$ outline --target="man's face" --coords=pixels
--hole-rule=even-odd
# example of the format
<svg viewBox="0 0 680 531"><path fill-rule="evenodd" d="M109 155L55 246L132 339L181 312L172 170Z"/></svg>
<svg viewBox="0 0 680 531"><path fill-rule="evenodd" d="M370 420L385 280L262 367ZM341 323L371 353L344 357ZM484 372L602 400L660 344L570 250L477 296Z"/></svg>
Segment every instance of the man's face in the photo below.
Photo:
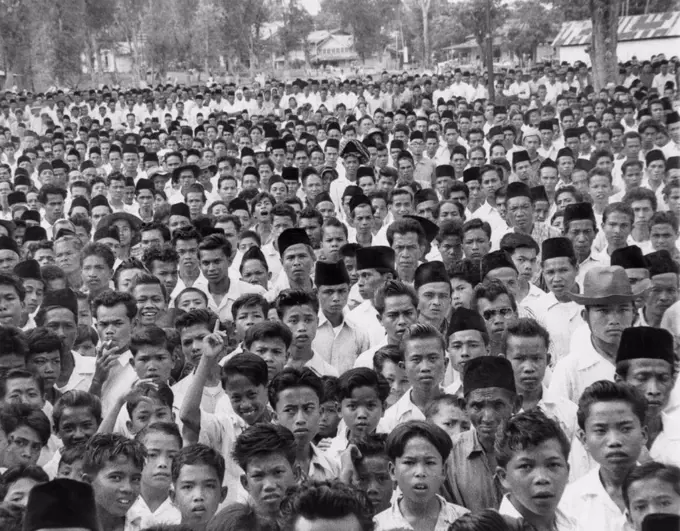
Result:
<svg viewBox="0 0 680 531"><path fill-rule="evenodd" d="M496 387L475 389L465 396L466 411L481 440L487 442L495 441L497 431L502 428L509 419L517 410L518 401L516 395L508 390Z"/></svg>
<svg viewBox="0 0 680 531"><path fill-rule="evenodd" d="M208 281L213 284L218 283L225 279L228 275L228 271L231 261L224 253L222 249L216 249L212 250L204 250L200 252L199 263L201 271Z"/></svg>
<svg viewBox="0 0 680 531"><path fill-rule="evenodd" d="M107 462L103 468L93 477L91 481L97 506L112 516L123 517L139 495L141 486L141 470L128 457L121 455Z"/></svg>
<svg viewBox="0 0 680 531"><path fill-rule="evenodd" d="M648 407L648 415L653 418L657 418L658 416L668 403L675 381L672 365L666 361L659 359L637 358L628 361L628 368L624 382L638 389L647 401Z"/></svg>
<svg viewBox="0 0 680 531"><path fill-rule="evenodd" d="M193 528L200 529L204 528L213 516L224 497L220 480L215 469L210 466L202 464L182 465L179 475L174 483L174 491L173 501L182 514L182 521Z"/></svg>
<svg viewBox="0 0 680 531"><path fill-rule="evenodd" d="M111 269L103 257L95 255L90 255L83 260L82 269L82 277L85 284L92 293L97 293L108 288L112 273Z"/></svg>
<svg viewBox="0 0 680 531"><path fill-rule="evenodd" d="M278 393L276 408L277 419L280 424L293 432L297 446L301 448L308 444L318 432L320 416L320 405L319 398L315 391L308 387L293 387Z"/></svg>
<svg viewBox="0 0 680 531"><path fill-rule="evenodd" d="M129 344L132 331L132 322L127 313L127 309L122 302L111 307L99 306L96 311L97 325L99 336L104 342L109 341L121 351L126 348Z"/></svg>
<svg viewBox="0 0 680 531"><path fill-rule="evenodd" d="M465 255L465 257L471 260L481 260L490 250L490 239L486 232L480 228L478 229L471 229L465 232L463 240L463 248Z"/></svg>
<svg viewBox="0 0 680 531"><path fill-rule="evenodd" d="M568 482L569 467L565 453L558 438L553 438L545 441L536 446L531 446L514 452L506 466L498 471L501 483L507 491L512 492L513 500L532 514L552 518ZM526 465L531 462L531 466Z"/></svg>
<svg viewBox="0 0 680 531"><path fill-rule="evenodd" d="M166 307L166 301L160 285L156 284L139 284L133 288L132 295L136 298L138 311L138 317L140 325L147 325L154 324L164 315Z"/></svg>
<svg viewBox="0 0 680 531"><path fill-rule="evenodd" d="M677 486L668 481L663 480L657 477L649 477L632 482L628 489L629 507L627 513L628 522L633 525L635 531L642 531L642 523L645 517L649 514L671 514L680 515L680 495L677 491Z"/></svg>
<svg viewBox="0 0 680 531"><path fill-rule="evenodd" d="M24 304L20 299L18 292L14 286L5 284L7 285L0 285L0 323L18 327L21 321L21 315L25 308Z"/></svg>
<svg viewBox="0 0 680 531"><path fill-rule="evenodd" d="M631 403L622 401L595 402L590 406L583 430L579 430L579 438L595 461L603 468L612 473L622 473L634 466L638 459L641 451L647 441L647 429L634 412Z"/></svg>
<svg viewBox="0 0 680 531"><path fill-rule="evenodd" d="M506 358L511 362L513 369L517 391L519 395L530 393L534 393L541 388L546 369L549 361L549 356L547 346L544 339L541 336L531 337L509 336L507 342Z"/></svg>
<svg viewBox="0 0 680 531"><path fill-rule="evenodd" d="M602 342L609 344L618 345L622 333L625 328L632 326L634 311L633 303L626 303L622 304L603 306L593 306L584 310L584 318L590 327L591 333L595 338Z"/></svg>
<svg viewBox="0 0 680 531"><path fill-rule="evenodd" d="M392 247L395 251L396 267L401 276L408 279L412 278L415 271L422 256L423 250L420 245L418 234L414 233L399 234L395 233L393 238Z"/></svg>
<svg viewBox="0 0 680 531"><path fill-rule="evenodd" d="M72 312L65 308L57 307L46 312L45 319L45 327L49 330L57 335L62 341L66 349L72 350L77 334L77 328L76 319Z"/></svg>
<svg viewBox="0 0 680 531"><path fill-rule="evenodd" d="M497 341L501 340L509 322L517 318L516 312L513 310L510 297L506 294L501 294L493 301L483 298L478 299L477 303L479 312L486 322L488 331L492 340Z"/></svg>
<svg viewBox="0 0 680 531"><path fill-rule="evenodd" d="M663 250L667 250L673 255L675 251L675 242L678 237L677 233L670 224L664 223L653 225L650 230L650 239L654 251Z"/></svg>
<svg viewBox="0 0 680 531"><path fill-rule="evenodd" d="M666 310L678 300L678 276L674 273L657 274L651 278L652 286L647 295L645 303L646 311L650 317L657 318L662 316Z"/></svg>

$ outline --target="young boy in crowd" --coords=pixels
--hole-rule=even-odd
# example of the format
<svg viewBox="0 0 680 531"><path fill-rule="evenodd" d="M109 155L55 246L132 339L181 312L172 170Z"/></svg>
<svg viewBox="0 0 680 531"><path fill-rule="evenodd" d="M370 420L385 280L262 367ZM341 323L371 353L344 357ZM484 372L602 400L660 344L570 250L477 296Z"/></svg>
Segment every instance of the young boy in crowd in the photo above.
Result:
<svg viewBox="0 0 680 531"><path fill-rule="evenodd" d="M87 392L78 390L72 390L64 393L54 406L52 417L53 430L61 440L63 446L47 464L43 467L51 478L56 477L61 456L60 454L72 448L79 447L87 442L97 431L102 421L102 411L100 399Z"/></svg>
<svg viewBox="0 0 680 531"><path fill-rule="evenodd" d="M560 510L558 506L568 481L569 474L568 457L570 447L568 439L557 422L547 417L539 410L521 413L510 419L496 443L495 451L497 467L496 471L502 485L506 492L499 509L500 514L522 519L536 529L573 529L576 523L571 517Z"/></svg>
<svg viewBox="0 0 680 531"><path fill-rule="evenodd" d="M339 403L340 402L338 384L338 378L331 376L322 376L323 388L323 401L320 407L320 411L319 430L314 442L323 449L327 449L337 434L340 421L341 421Z"/></svg>
<svg viewBox="0 0 680 531"><path fill-rule="evenodd" d="M353 461L354 476L351 483L359 489L365 492L371 504L373 514L375 515L389 508L394 490L394 482L390 474L390 460L387 454L386 443L386 436L382 434L373 434L355 445L357 452L356 457Z"/></svg>
<svg viewBox="0 0 680 531"><path fill-rule="evenodd" d="M313 350L312 343L316 335L319 319L319 302L315 294L299 290L286 289L279 294L274 302L280 321L292 331L293 339L289 350L290 356L288 366L296 368L309 367L319 376L329 375L334 376L339 376L337 369L325 361L320 354Z"/></svg>
<svg viewBox="0 0 680 531"><path fill-rule="evenodd" d="M599 466L568 486L562 500L562 509L577 520L577 529L610 529L615 524L621 529L626 523L624 513L626 509L622 489L625 478L635 467L647 440L647 429L645 425L647 404L640 392L631 386L600 380L585 389L579 400L577 416L579 428L578 437Z"/></svg>
<svg viewBox="0 0 680 531"><path fill-rule="evenodd" d="M50 423L48 418L41 410L25 404L6 404L0 412L0 427L6 446L0 456L2 460L2 466L8 468L18 465L35 466L43 449L47 445L50 435Z"/></svg>
<svg viewBox="0 0 680 531"><path fill-rule="evenodd" d="M389 469L392 480L397 484L401 492L399 497L392 503L391 507L378 514L375 518L375 531L394 531L405 529L425 528L438 530L448 529L459 517L468 512L465 508L447 502L438 493L446 478L446 462L452 450L451 438L441 428L420 420L411 420L400 424L392 430L387 439L387 452L390 462Z"/></svg>
<svg viewBox="0 0 680 531"><path fill-rule="evenodd" d="M265 423L260 423L246 429L236 440L232 455L244 472L241 478L242 485L250 496L250 501L255 510L257 518L270 525L276 523L281 517L280 507L288 489L295 484L296 478L294 467L296 452L295 438L288 429L280 425Z"/></svg>
<svg viewBox="0 0 680 531"><path fill-rule="evenodd" d="M445 342L443 336L430 324L414 324L409 327L404 334L401 346L404 352L404 366L411 390L403 395L397 402L386 411L380 422L378 430L381 433L389 433L399 424L411 419L425 420L424 412L432 401L441 393L440 385L443 381L448 361Z"/></svg>
<svg viewBox="0 0 680 531"><path fill-rule="evenodd" d="M182 449L172 461L172 500L181 514L181 523L194 531L204 531L220 505L227 495L226 487L222 487L225 476L225 460L217 451L202 444L193 444Z"/></svg>
<svg viewBox="0 0 680 531"><path fill-rule="evenodd" d="M37 485L48 482L49 478L42 468L34 465L16 465L5 471L0 478L0 500L25 507L31 490Z"/></svg>
<svg viewBox="0 0 680 531"><path fill-rule="evenodd" d="M58 478L63 478L72 479L78 481L82 481L83 469L83 457L85 450L85 444L83 443L71 447L67 449L62 449L56 476Z"/></svg>
<svg viewBox="0 0 680 531"><path fill-rule="evenodd" d="M461 407L460 398L449 394L443 394L433 400L426 410L425 413L426 420L443 429L453 440L457 435L470 429L470 422L463 408Z"/></svg>
<svg viewBox="0 0 680 531"><path fill-rule="evenodd" d="M288 350L292 342L292 335L290 329L278 322L266 321L255 325L248 329L245 335L243 344L246 351L261 357L267 364L269 382L285 367L288 360Z"/></svg>
<svg viewBox="0 0 680 531"><path fill-rule="evenodd" d="M208 309L208 299L204 292L193 287L183 289L174 300L174 308L187 312L194 310L201 309L205 310Z"/></svg>
<svg viewBox="0 0 680 531"><path fill-rule="evenodd" d="M74 345L74 350L82 356L91 357L96 357L96 346L99 340L97 332L92 326L80 324L78 325L76 339Z"/></svg>
<svg viewBox="0 0 680 531"><path fill-rule="evenodd" d="M344 426L337 434L331 443L327 453L331 458L338 459L341 453L351 444L356 444L374 433L383 414L385 401L389 393L388 383L379 377L375 371L365 368L349 369L338 378L338 397L340 408L340 413Z"/></svg>
<svg viewBox="0 0 680 531"><path fill-rule="evenodd" d="M139 495L141 478L145 460L146 452L141 443L127 438L119 434L96 434L87 442L83 462L83 478L93 489L101 531L120 531L126 524L126 514Z"/></svg>
<svg viewBox="0 0 680 531"><path fill-rule="evenodd" d="M408 390L410 386L404 367L404 359L403 352L399 345L385 345L377 350L373 356L373 370L387 380L390 387L390 393L385 402L385 407L388 408L395 404L404 394Z"/></svg>
<svg viewBox="0 0 680 531"><path fill-rule="evenodd" d="M454 395L460 395L462 391L462 377L466 364L472 359L482 356L489 355L489 335L484 321L481 315L475 311L461 307L454 310L451 315L447 331L448 345L447 353L450 360L450 383L446 388L446 393Z"/></svg>
<svg viewBox="0 0 680 531"><path fill-rule="evenodd" d="M135 439L144 445L147 455L145 464L142 473L140 495L127 513L128 522L142 529L155 525L170 524L179 524L181 520L181 514L169 498L172 481L172 463L182 449L183 440L176 424L169 422L155 422L150 424L137 433Z"/></svg>
<svg viewBox="0 0 680 531"><path fill-rule="evenodd" d="M680 468L672 465L666 465L658 462L650 461L634 468L626 477L622 489L623 498L626 508L627 521L632 525L635 531L642 531L642 523L647 515L656 513L680 515Z"/></svg>
<svg viewBox="0 0 680 531"><path fill-rule="evenodd" d="M296 466L299 470L302 477L307 477L314 480L335 479L338 475L339 468L338 463L334 461L317 448L312 442L319 430L320 405L323 400L323 384L320 377L309 368L296 369L287 367L270 382L268 391L270 404L274 412L277 422L291 431L295 437L296 447Z"/></svg>
<svg viewBox="0 0 680 531"><path fill-rule="evenodd" d="M235 336L237 341L242 342L248 330L255 325L265 321L269 310L269 305L262 295L256 294L246 294L238 298L232 305L232 315L235 326ZM230 355L243 351L243 344L240 344Z"/></svg>
<svg viewBox="0 0 680 531"><path fill-rule="evenodd" d="M45 328L41 327L32 330L27 334L27 338L29 350L26 359L26 369L42 378L45 391L45 399L52 404L56 403L57 393L54 387L58 380L61 374L61 357L62 341L56 334Z"/></svg>

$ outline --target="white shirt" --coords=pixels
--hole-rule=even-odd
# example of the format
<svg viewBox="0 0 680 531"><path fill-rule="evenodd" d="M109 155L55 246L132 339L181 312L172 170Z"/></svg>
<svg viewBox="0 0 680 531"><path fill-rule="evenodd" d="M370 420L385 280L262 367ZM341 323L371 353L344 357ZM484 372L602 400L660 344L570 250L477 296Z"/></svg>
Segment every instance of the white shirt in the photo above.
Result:
<svg viewBox="0 0 680 531"><path fill-rule="evenodd" d="M574 531L577 529L576 520L565 512L559 505L555 513L555 531ZM507 495L505 495L498 510L499 514L512 517L513 518L524 518L515 507L509 499Z"/></svg>
<svg viewBox="0 0 680 531"><path fill-rule="evenodd" d="M577 481L568 485L563 495L560 506L567 514L572 515L576 518L576 531L633 531L625 516L607 493L600 479L599 468L594 469Z"/></svg>
<svg viewBox="0 0 680 531"><path fill-rule="evenodd" d="M668 465L680 466L680 451L677 450L680 448L680 420L677 414L673 415L662 413L662 420L663 430L658 435L650 449L650 456L654 461L658 461Z"/></svg>
<svg viewBox="0 0 680 531"><path fill-rule="evenodd" d="M401 496L393 502L391 506L374 517L375 531L411 531L414 529L404 517L399 507L399 503L402 497ZM434 531L448 531L451 525L458 519L465 514L469 513L468 509L448 502L440 496L436 495L440 503L440 509Z"/></svg>
<svg viewBox="0 0 680 531"><path fill-rule="evenodd" d="M387 345L387 337L383 334L383 340L358 356L354 364L354 368L363 367L373 369L374 366L373 363L374 354L381 348Z"/></svg>
<svg viewBox="0 0 680 531"><path fill-rule="evenodd" d="M322 356L313 350L313 355L311 359L306 362L304 366L309 368L316 373L319 377L326 376L331 376L338 377L339 375L338 370L334 367L325 361Z"/></svg>
<svg viewBox="0 0 680 531"><path fill-rule="evenodd" d="M384 328L378 319L377 311L370 300L365 300L360 304L349 312L348 318L354 322L359 324L368 335L370 347L374 347L378 345L383 345L385 340L385 332ZM371 360L371 368L372 366L372 358Z"/></svg>
<svg viewBox="0 0 680 531"><path fill-rule="evenodd" d="M395 403L386 410L383 417L380 421L376 431L378 433L385 433L389 434L396 426L410 420L426 420L424 413L412 402L411 397L412 388L408 388L410 389Z"/></svg>
<svg viewBox="0 0 680 531"><path fill-rule="evenodd" d="M152 512L140 494L126 514L126 530L130 526L131 529L145 529L153 526L165 524L172 525L181 523L181 514L179 510L171 501L169 497L154 511Z"/></svg>
<svg viewBox="0 0 680 531"><path fill-rule="evenodd" d="M260 294L264 296L266 290L261 286L245 282L241 280L230 277L230 283L228 291L223 297L218 305L210 292L206 289L206 294L208 298L208 308L219 316L220 321L233 321L231 310L233 303L241 296L245 294Z"/></svg>
<svg viewBox="0 0 680 531"><path fill-rule="evenodd" d="M215 413L217 404L222 397L227 397L220 383L216 386L209 386L205 385L203 389L200 409L208 413ZM195 373L192 372L180 380L171 387L174 398L174 408L181 409L182 405L190 386L195 378Z"/></svg>
<svg viewBox="0 0 680 531"><path fill-rule="evenodd" d="M584 390L593 383L600 380L614 381L615 368L613 364L600 355L593 346L590 335L573 342L569 354L558 362L554 369L551 381L550 392L560 397L567 398L576 404Z"/></svg>
<svg viewBox="0 0 680 531"><path fill-rule="evenodd" d="M575 331L583 322L581 315L583 307L572 301L566 302L559 302L553 293L546 294L546 307L543 318L551 339L553 359L551 364L553 367L556 363L569 354L569 347L570 339Z"/></svg>
<svg viewBox="0 0 680 531"><path fill-rule="evenodd" d="M75 351L71 351L74 361L74 368L68 382L62 387L54 387L61 393L68 391L77 389L78 390L89 391L95 371L96 365L96 358L83 356Z"/></svg>

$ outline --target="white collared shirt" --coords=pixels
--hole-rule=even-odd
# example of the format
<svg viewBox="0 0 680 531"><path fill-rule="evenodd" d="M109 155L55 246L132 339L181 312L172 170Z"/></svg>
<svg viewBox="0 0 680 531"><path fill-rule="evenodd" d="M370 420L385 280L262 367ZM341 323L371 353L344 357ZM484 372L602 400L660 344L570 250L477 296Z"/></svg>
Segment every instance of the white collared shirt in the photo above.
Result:
<svg viewBox="0 0 680 531"><path fill-rule="evenodd" d="M552 376L550 388L550 393L570 400L576 404L584 390L593 383L600 380L614 381L615 368L613 364L600 355L592 345L591 335L587 335L587 342L584 338L573 342L569 354L559 361L555 366Z"/></svg>
<svg viewBox="0 0 680 531"><path fill-rule="evenodd" d="M417 420L426 421L425 414L412 402L411 397L412 388L409 388L400 399L386 410L377 428L377 433L385 433L389 434L396 426L410 420Z"/></svg>
<svg viewBox="0 0 680 531"><path fill-rule="evenodd" d="M320 377L325 376L331 376L338 377L339 375L338 370L325 361L321 355L313 349L313 355L311 359L306 362L304 366L311 369L314 372Z"/></svg>
<svg viewBox="0 0 680 531"><path fill-rule="evenodd" d="M354 368L363 367L373 369L374 365L373 362L374 354L381 348L388 345L387 338L384 334L382 341L367 350L358 356L354 363Z"/></svg>
<svg viewBox="0 0 680 531"><path fill-rule="evenodd" d="M393 502L391 506L374 517L375 531L406 531L414 529L405 518L401 512L399 505L401 496ZM449 503L442 496L436 495L440 503L440 509L434 531L447 531L454 522L459 518L470 511L464 507Z"/></svg>
<svg viewBox="0 0 680 531"><path fill-rule="evenodd" d="M349 312L348 317L350 320L361 325L368 335L370 347L374 347L378 345L383 345L385 340L385 330L378 318L378 314L371 300L365 300L360 304Z"/></svg>
<svg viewBox="0 0 680 531"><path fill-rule="evenodd" d="M570 516L559 506L558 506L555 513L555 531L575 531L577 528L576 519ZM499 514L512 517L513 518L524 518L509 499L507 495L505 495L498 510Z"/></svg>
<svg viewBox="0 0 680 531"><path fill-rule="evenodd" d="M625 516L607 493L601 481L599 474L599 466L577 481L568 485L561 500L560 507L570 515L574 515L576 522L575 531L633 531Z"/></svg>
<svg viewBox="0 0 680 531"><path fill-rule="evenodd" d="M559 302L551 291L546 296L545 302L546 306L543 320L550 335L551 343L552 347L551 351L553 356L552 361L553 366L559 361L564 358L569 354L569 350L570 338L573 336L574 332L583 322L581 315L583 307L572 301L564 302Z"/></svg>
<svg viewBox="0 0 680 531"><path fill-rule="evenodd" d="M368 349L370 345L367 333L348 317L349 312L346 306L343 312L343 321L339 327L335 328L320 309L319 314L319 321L315 338L312 343L314 351L322 353L321 357L341 374L352 368L358 355Z"/></svg>
<svg viewBox="0 0 680 531"><path fill-rule="evenodd" d="M650 457L655 461L670 465L680 466L680 453L678 449L680 446L680 420L677 413L674 415L666 413L662 413L662 422L663 430L658 435L650 449Z"/></svg>
<svg viewBox="0 0 680 531"><path fill-rule="evenodd" d="M130 526L131 529L145 529L149 527L165 524L172 525L181 523L181 514L178 508L172 502L169 497L154 511L152 512L141 495L139 495L126 514L126 530Z"/></svg>
<svg viewBox="0 0 680 531"><path fill-rule="evenodd" d="M208 308L219 316L220 321L233 321L231 310L233 303L241 296L245 294L259 294L264 296L266 291L262 286L248 283L230 276L230 283L228 292L224 295L219 304L217 303L207 288L205 292L208 298Z"/></svg>
<svg viewBox="0 0 680 531"><path fill-rule="evenodd" d="M91 357L83 356L77 352L72 350L71 352L74 359L74 368L68 382L62 387L54 387L61 393L76 389L78 390L89 391L95 371L96 365L96 357Z"/></svg>

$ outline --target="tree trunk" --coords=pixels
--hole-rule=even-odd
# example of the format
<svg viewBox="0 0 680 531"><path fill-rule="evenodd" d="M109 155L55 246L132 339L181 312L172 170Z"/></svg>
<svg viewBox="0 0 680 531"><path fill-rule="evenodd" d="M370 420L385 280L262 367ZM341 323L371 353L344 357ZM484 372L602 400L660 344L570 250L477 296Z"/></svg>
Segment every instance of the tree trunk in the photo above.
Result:
<svg viewBox="0 0 680 531"><path fill-rule="evenodd" d="M421 0L422 13L423 33L423 44L424 66L427 67L430 65L431 55L430 45L429 24L429 11L431 3L431 0Z"/></svg>
<svg viewBox="0 0 680 531"><path fill-rule="evenodd" d="M590 53L593 75L593 82L596 92L605 87L607 83L612 82L616 83L618 74L617 53L617 32L621 0L590 0L592 27L592 40Z"/></svg>

